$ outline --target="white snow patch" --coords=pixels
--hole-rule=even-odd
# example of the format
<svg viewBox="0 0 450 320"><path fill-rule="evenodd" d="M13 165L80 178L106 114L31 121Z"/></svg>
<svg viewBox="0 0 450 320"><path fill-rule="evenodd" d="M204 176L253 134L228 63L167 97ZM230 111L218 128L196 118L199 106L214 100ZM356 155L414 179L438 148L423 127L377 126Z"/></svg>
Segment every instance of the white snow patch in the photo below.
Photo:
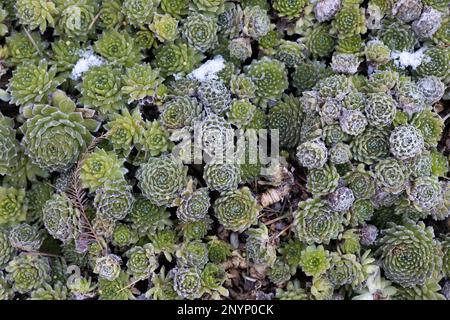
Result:
<svg viewBox="0 0 450 320"><path fill-rule="evenodd" d="M94 66L98 66L104 64L105 60L101 57L100 57L93 53L94 52L90 49L86 50L81 52L81 57L74 66L71 73L71 78L74 80L78 80L82 75L84 73Z"/></svg>
<svg viewBox="0 0 450 320"><path fill-rule="evenodd" d="M395 51L391 53L391 58L395 60L394 62L396 66L403 68L411 67L414 70L421 64L424 58L424 54L425 48L422 48L412 53L405 51L401 52Z"/></svg>
<svg viewBox="0 0 450 320"><path fill-rule="evenodd" d="M202 65L198 68L192 71L187 77L190 79L195 79L199 81L204 81L208 80L217 79L217 73L222 70L225 66L223 57L221 55L217 55L219 56L216 56L212 59L207 61Z"/></svg>

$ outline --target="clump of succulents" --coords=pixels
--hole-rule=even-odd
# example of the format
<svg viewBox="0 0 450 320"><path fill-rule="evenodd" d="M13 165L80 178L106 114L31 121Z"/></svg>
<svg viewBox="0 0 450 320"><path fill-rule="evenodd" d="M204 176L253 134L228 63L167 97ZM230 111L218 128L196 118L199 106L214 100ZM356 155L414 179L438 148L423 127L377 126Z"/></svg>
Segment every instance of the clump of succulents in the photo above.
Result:
<svg viewBox="0 0 450 320"><path fill-rule="evenodd" d="M413 300L450 298L450 241L447 232L450 213L449 152L448 135L449 33L448 0L316 0L226 0L4 0L0 9L0 111L0 300L135 300L225 299L370 300L392 299Z"/></svg>

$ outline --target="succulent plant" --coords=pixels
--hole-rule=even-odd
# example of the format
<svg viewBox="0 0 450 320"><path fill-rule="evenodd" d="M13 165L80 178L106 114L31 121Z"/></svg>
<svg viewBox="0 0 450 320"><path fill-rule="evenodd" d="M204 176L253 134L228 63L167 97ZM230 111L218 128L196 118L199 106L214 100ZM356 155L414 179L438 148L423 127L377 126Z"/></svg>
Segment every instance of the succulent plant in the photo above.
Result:
<svg viewBox="0 0 450 320"><path fill-rule="evenodd" d="M222 296L227 297L229 294L228 290L223 286L222 286L227 279L228 278L227 274L222 266L212 263L208 263L204 268L201 273L202 287L202 291L210 294L216 299Z"/></svg>
<svg viewBox="0 0 450 320"><path fill-rule="evenodd" d="M26 220L26 214L27 208L25 202L25 189L18 189L11 187L0 187L0 225L12 225Z"/></svg>
<svg viewBox="0 0 450 320"><path fill-rule="evenodd" d="M123 247L135 244L139 239L139 238L138 234L136 230L131 228L131 226L124 224L118 223L115 227L112 237L112 244L119 247Z"/></svg>
<svg viewBox="0 0 450 320"><path fill-rule="evenodd" d="M281 285L290 280L291 276L290 269L289 265L284 262L281 260L277 260L274 264L269 270L268 275L269 279L274 283L278 285Z"/></svg>
<svg viewBox="0 0 450 320"><path fill-rule="evenodd" d="M404 189L407 178L407 176L402 164L402 163L397 160L390 158L379 161L375 166L375 176L377 185L382 188L387 192L398 193Z"/></svg>
<svg viewBox="0 0 450 320"><path fill-rule="evenodd" d="M45 227L51 236L65 243L75 238L79 231L78 219L80 214L78 210L73 205L68 197L64 194L55 194L43 205L43 215L42 219Z"/></svg>
<svg viewBox="0 0 450 320"><path fill-rule="evenodd" d="M441 118L435 113L430 110L424 110L413 115L411 119L411 125L419 130L420 134L423 138L425 144L434 147L438 142L442 133L443 127L443 122Z"/></svg>
<svg viewBox="0 0 450 320"><path fill-rule="evenodd" d="M155 232L147 234L154 248L155 253L158 254L163 253L165 258L170 262L172 259L176 251L178 242L178 235L176 231L168 228Z"/></svg>
<svg viewBox="0 0 450 320"><path fill-rule="evenodd" d="M270 109L268 117L268 125L271 130L278 130L280 146L287 149L295 148L299 144L301 127L303 116L303 109L300 103L292 96L284 95L282 100L278 101L274 107Z"/></svg>
<svg viewBox="0 0 450 320"><path fill-rule="evenodd" d="M275 246L271 243L268 231L268 229L265 224L261 224L256 228L251 228L246 231L247 238L246 242L246 246L247 258L251 261L256 264L263 264L261 265L272 267L276 260L276 250Z"/></svg>
<svg viewBox="0 0 450 320"><path fill-rule="evenodd" d="M350 210L351 212L351 224L354 225L362 225L367 221L371 220L372 216L373 216L374 210L373 204L369 200L365 199L357 199L353 204Z"/></svg>
<svg viewBox="0 0 450 320"><path fill-rule="evenodd" d="M412 182L411 190L409 190L409 197L412 202L418 210L423 211L428 211L434 207L439 203L439 199L441 192L441 186L436 178L432 177L420 177Z"/></svg>
<svg viewBox="0 0 450 320"><path fill-rule="evenodd" d="M218 80L208 80L201 83L198 89L198 94L199 100L203 105L203 106L212 109L210 110L218 115L229 109L231 102L231 97L230 93L228 89L222 81Z"/></svg>
<svg viewBox="0 0 450 320"><path fill-rule="evenodd" d="M54 91L55 91L56 87L64 81L56 76L57 69L53 66L49 68L47 60L41 60L38 65L28 62L21 65L15 70L9 84L9 91L11 94L11 99L10 103L14 103L18 105L24 106L31 103L44 103L48 102L48 95Z"/></svg>
<svg viewBox="0 0 450 320"><path fill-rule="evenodd" d="M308 300L308 296L304 289L300 287L300 282L298 279L294 279L294 281L289 281L285 289L278 288L276 292L276 295L277 299L282 300Z"/></svg>
<svg viewBox="0 0 450 320"><path fill-rule="evenodd" d="M169 213L163 207L159 207L155 205L149 200L141 196L135 198L134 202L128 218L132 223L132 227L137 231L140 236L142 236L148 233L153 233L159 230L163 230L166 226L170 226L172 223L169 217Z"/></svg>
<svg viewBox="0 0 450 320"><path fill-rule="evenodd" d="M144 196L157 206L170 206L173 201L178 197L186 186L187 172L187 168L180 161L170 157L164 156L159 158L150 158L147 163L143 164L138 170L137 177L139 181L138 185Z"/></svg>
<svg viewBox="0 0 450 320"><path fill-rule="evenodd" d="M309 29L303 38L303 41L306 47L313 57L321 57L328 56L333 50L335 46L335 39L330 33L330 26L326 24L318 24L317 27Z"/></svg>
<svg viewBox="0 0 450 320"><path fill-rule="evenodd" d="M326 272L330 267L330 262L329 251L325 250L323 246L310 245L303 250L301 254L300 266L303 272L308 276L318 277Z"/></svg>
<svg viewBox="0 0 450 320"><path fill-rule="evenodd" d="M133 278L140 279L145 279L150 277L151 273L155 271L158 266L158 262L155 255L153 246L150 244L146 244L142 246L135 246L126 252L126 256L128 257L127 266L127 272L131 274Z"/></svg>
<svg viewBox="0 0 450 320"><path fill-rule="evenodd" d="M319 168L312 169L308 172L307 181L307 188L310 193L317 195L324 195L328 194L332 192L337 189L339 179L339 175L335 167L332 165L325 164L323 167Z"/></svg>
<svg viewBox="0 0 450 320"><path fill-rule="evenodd" d="M191 46L203 52L213 49L217 43L217 30L218 28L216 20L211 17L205 15L199 14L194 14L188 16L185 21L182 28L183 35Z"/></svg>
<svg viewBox="0 0 450 320"><path fill-rule="evenodd" d="M151 23L155 11L159 3L159 0L124 0L122 7L123 12L127 20L133 25L137 27L143 26Z"/></svg>
<svg viewBox="0 0 450 320"><path fill-rule="evenodd" d="M335 287L339 287L345 285L357 285L361 283L362 268L361 264L357 260L356 256L352 254L342 254L334 253L331 258L331 267L328 271L326 275L328 279Z"/></svg>
<svg viewBox="0 0 450 320"><path fill-rule="evenodd" d="M256 108L252 103L247 100L243 99L241 100L233 100L230 107L229 111L227 113L227 117L230 122L239 128L248 125L253 118Z"/></svg>
<svg viewBox="0 0 450 320"><path fill-rule="evenodd" d="M113 254L109 254L104 256L99 257L95 260L94 269L93 268L94 273L98 274L100 279L105 279L109 281L113 281L119 277L121 270L120 266L122 261L120 257Z"/></svg>
<svg viewBox="0 0 450 320"><path fill-rule="evenodd" d="M8 63L15 65L19 65L23 62L30 62L35 63L39 62L42 57L41 50L45 50L48 44L42 40L40 35L35 32L30 33L30 37L29 37L22 33L18 32L14 32L8 37L6 37L6 54L4 52L1 56L5 55L2 59L7 58Z"/></svg>
<svg viewBox="0 0 450 320"><path fill-rule="evenodd" d="M245 35L255 39L258 39L264 36L269 32L270 28L270 20L265 10L258 6L248 6L244 7L243 14L243 28L242 30Z"/></svg>
<svg viewBox="0 0 450 320"><path fill-rule="evenodd" d="M359 135L351 142L352 152L354 159L367 164L372 164L375 162L385 158L389 155L389 139L388 135L386 131L378 128L372 127L368 127L363 133Z"/></svg>
<svg viewBox="0 0 450 320"><path fill-rule="evenodd" d="M123 166L123 160L119 159L115 153L105 151L104 149L97 148L85 158L82 164L80 172L80 178L84 187L94 191L103 186L107 183L116 181L124 178L124 176L127 171Z"/></svg>
<svg viewBox="0 0 450 320"><path fill-rule="evenodd" d="M8 15L8 13L7 11L2 8L4 7L0 8L0 36L3 36L8 33L8 28L6 24L4 24L5 20Z"/></svg>
<svg viewBox="0 0 450 320"><path fill-rule="evenodd" d="M47 24L53 28L55 21L54 17L58 12L54 3L43 0L19 0L15 5L16 15L22 25L28 26L30 30L33 30L39 28L40 32L44 33L47 28Z"/></svg>
<svg viewBox="0 0 450 320"><path fill-rule="evenodd" d="M231 255L231 247L229 243L218 239L218 238L214 236L210 236L207 244L208 246L208 256L209 260L213 263L220 263L226 261Z"/></svg>
<svg viewBox="0 0 450 320"><path fill-rule="evenodd" d="M178 35L178 21L173 17L169 14L160 15L156 14L153 18L152 25L151 23L150 28L154 33L157 39L162 42L171 41L175 40Z"/></svg>
<svg viewBox="0 0 450 320"><path fill-rule="evenodd" d="M341 142L339 142L330 148L329 153L330 162L336 165L348 163L352 157L351 149L350 146Z"/></svg>
<svg viewBox="0 0 450 320"><path fill-rule="evenodd" d="M353 193L356 198L366 199L370 198L375 195L375 176L370 171L366 171L363 165L360 165L352 171L346 174L344 178L346 183L347 187L352 190Z"/></svg>
<svg viewBox="0 0 450 320"><path fill-rule="evenodd" d="M55 27L58 34L63 34L70 38L75 38L84 39L94 31L90 26L94 21L98 8L97 2L90 0L69 0L67 1L57 1L58 19Z"/></svg>
<svg viewBox="0 0 450 320"><path fill-rule="evenodd" d="M244 187L240 189L236 189L224 192L221 195L215 202L213 207L217 218L224 227L235 232L242 232L255 223L260 207L256 200L253 196L249 188Z"/></svg>
<svg viewBox="0 0 450 320"><path fill-rule="evenodd" d="M126 32L121 32L114 30L109 30L104 32L100 38L94 43L94 50L109 62L113 64L122 65L126 67L134 66L134 64L139 63L142 57L139 48L135 43L135 40Z"/></svg>
<svg viewBox="0 0 450 320"><path fill-rule="evenodd" d="M134 299L134 297L130 287L129 286L130 282L129 277L125 272L121 272L116 279L111 281L104 278L99 279L98 285L99 299L102 300L130 300Z"/></svg>
<svg viewBox="0 0 450 320"><path fill-rule="evenodd" d="M169 136L168 132L161 126L159 122L155 121L150 122L146 122L145 131L144 131L141 143L142 143L142 147L146 152L147 150L151 157L158 156L164 152L168 151L170 147Z"/></svg>
<svg viewBox="0 0 450 320"><path fill-rule="evenodd" d="M187 0L161 0L160 8L166 13L170 14L175 17L178 18L187 14L189 5L189 1Z"/></svg>
<svg viewBox="0 0 450 320"><path fill-rule="evenodd" d="M365 10L358 5L354 4L348 4L344 3L341 9L337 13L334 18L332 22L332 31L336 31L339 37L345 37L360 33L365 33L367 30L365 24Z"/></svg>
<svg viewBox="0 0 450 320"><path fill-rule="evenodd" d="M50 280L50 266L46 258L24 254L20 254L12 259L8 264L5 269L8 279L10 279L12 283L12 289L16 292L24 294L38 288L46 282Z"/></svg>
<svg viewBox="0 0 450 320"><path fill-rule="evenodd" d="M202 286L201 281L201 277L197 270L193 268L188 268L182 267L184 268L175 268L173 272L174 280L174 289L180 297L191 300L197 298L201 296L201 290Z"/></svg>
<svg viewBox="0 0 450 320"><path fill-rule="evenodd" d="M396 127L391 133L389 140L390 144L390 150L393 155L398 159L403 160L413 157L418 154L423 150L424 146L424 140L422 135L420 131L413 126L409 125Z"/></svg>
<svg viewBox="0 0 450 320"><path fill-rule="evenodd" d="M187 44L181 41L176 40L174 43L170 43L159 46L155 51L154 65L159 68L162 74L183 73L188 73L192 71L199 63L203 58L203 56L200 51L187 45Z"/></svg>
<svg viewBox="0 0 450 320"><path fill-rule="evenodd" d="M368 96L367 107L366 105L365 111L367 118L373 126L385 126L391 124L394 119L397 105L395 101L391 96L381 93L373 93Z"/></svg>
<svg viewBox="0 0 450 320"><path fill-rule="evenodd" d="M387 22L385 26L380 31L380 40L390 49L394 51L404 51L413 49L416 42L416 39L412 30L410 26L403 24L399 22Z"/></svg>
<svg viewBox="0 0 450 320"><path fill-rule="evenodd" d="M434 103L440 100L444 94L444 85L441 80L435 76L427 76L421 78L417 81L417 85L420 91L424 97L425 101L429 103Z"/></svg>
<svg viewBox="0 0 450 320"><path fill-rule="evenodd" d="M19 144L16 138L16 132L13 127L13 120L0 114L0 175L10 175L13 168L18 165L19 157Z"/></svg>
<svg viewBox="0 0 450 320"><path fill-rule="evenodd" d="M329 193L327 199L328 203L332 210L339 212L347 212L352 206L355 199L355 197L352 190L346 187L340 187L333 192Z"/></svg>
<svg viewBox="0 0 450 320"><path fill-rule="evenodd" d="M328 244L330 240L337 239L339 233L343 231L343 225L345 218L342 213L331 210L326 201L315 198L300 202L297 209L294 213L294 230L299 240L300 240L309 244Z"/></svg>
<svg viewBox="0 0 450 320"><path fill-rule="evenodd" d="M220 161L224 161L224 157L226 156L226 150L233 146L233 134L232 129L230 123L223 118L214 114L211 114L204 118L199 127L200 131L201 146L205 156L210 158L206 158L209 162Z"/></svg>
<svg viewBox="0 0 450 320"><path fill-rule="evenodd" d="M205 166L203 177L208 187L208 188L221 192L236 189L238 185L241 181L240 174L240 168L237 164L224 162L226 163L212 163Z"/></svg>
<svg viewBox="0 0 450 320"><path fill-rule="evenodd" d="M82 52L83 48L79 41L72 39L65 39L61 38L51 44L52 52L52 59L49 64L56 65L58 71L63 72L72 70L76 63L82 56Z"/></svg>
<svg viewBox="0 0 450 320"><path fill-rule="evenodd" d="M156 100L163 98L166 92L166 87L162 83L164 79L160 78L158 69L154 69L148 64L137 64L127 69L126 74L122 77L123 81L123 85L121 89L123 94L129 97L128 99L128 103L141 100L145 98L152 98Z"/></svg>
<svg viewBox="0 0 450 320"><path fill-rule="evenodd" d="M281 17L286 17L292 19L300 16L302 12L302 10L307 4L307 2L303 0L298 0L291 2L282 0L278 0L273 2L273 8L277 11L277 15Z"/></svg>
<svg viewBox="0 0 450 320"><path fill-rule="evenodd" d="M2 228L1 230L0 228L0 268L4 268L7 264L13 257L15 250L12 246L9 241L9 233L6 228Z"/></svg>
<svg viewBox="0 0 450 320"><path fill-rule="evenodd" d="M53 101L54 107L47 105L39 105L25 109L24 114L28 119L21 128L24 135L22 144L25 148L25 153L30 157L33 162L41 168L51 171L63 171L69 168L78 158L92 140L92 136L89 131L96 131L98 124L94 119L83 119L82 113L76 112L74 103L61 91L57 91L53 96Z"/></svg>
<svg viewBox="0 0 450 320"><path fill-rule="evenodd" d="M365 49L365 55L368 61L378 64L385 64L390 61L390 57L391 51L388 46L385 45L382 41L378 40L372 40L368 42L367 43Z"/></svg>
<svg viewBox="0 0 450 320"><path fill-rule="evenodd" d="M116 151L123 151L126 155L133 147L133 145L137 145L141 142L144 131L144 123L138 107L130 112L128 109L122 109L120 114L115 114L110 117L112 119L104 126L108 131L107 139L110 141Z"/></svg>
<svg viewBox="0 0 450 320"><path fill-rule="evenodd" d="M120 0L111 0L113 1L103 2L99 12L99 17L98 24L101 28L106 29L113 29L117 27L124 22L124 15L122 11L122 4Z"/></svg>
<svg viewBox="0 0 450 320"><path fill-rule="evenodd" d="M39 231L39 228L35 225L30 225L26 223L22 223L14 226L9 232L9 241L12 247L19 250L26 251L38 251L43 241L42 235Z"/></svg>
<svg viewBox="0 0 450 320"><path fill-rule="evenodd" d="M380 240L380 250L383 268L387 278L403 287L409 288L418 285L424 285L428 279L430 279L441 263L440 256L436 254L437 246L432 229L426 226L421 222L415 223L411 221L405 221L404 225L392 225L383 232L383 236Z"/></svg>
<svg viewBox="0 0 450 320"><path fill-rule="evenodd" d="M42 287L35 290L31 293L31 300L67 300L69 294L68 289L67 287L60 282L57 282L52 286L48 284L44 283Z"/></svg>
<svg viewBox="0 0 450 320"><path fill-rule="evenodd" d="M165 128L170 129L180 129L186 126L191 127L194 123L194 121L200 117L201 111L201 107L195 98L191 98L187 97L178 96L169 100L163 104L162 109L161 117L161 122Z"/></svg>
<svg viewBox="0 0 450 320"><path fill-rule="evenodd" d="M184 266L196 268L200 270L204 268L204 267L208 262L208 249L207 245L200 240L195 240L187 242L182 243L176 253L179 263Z"/></svg>
<svg viewBox="0 0 450 320"><path fill-rule="evenodd" d="M82 96L81 100L86 106L97 110L102 114L107 114L113 111L118 111L124 107L124 98L121 92L122 82L119 69L113 67L108 65L101 65L90 68L84 75L83 80L79 85Z"/></svg>
<svg viewBox="0 0 450 320"><path fill-rule="evenodd" d="M256 84L256 95L261 98L272 99L278 98L284 92L288 85L287 78L287 72L283 63L277 60L268 58L262 58L261 60L255 61L249 66L246 74Z"/></svg>
<svg viewBox="0 0 450 320"><path fill-rule="evenodd" d="M342 130L347 134L354 136L361 134L364 130L368 123L367 119L361 111L355 110L346 110L344 109L341 116L339 120Z"/></svg>
<svg viewBox="0 0 450 320"><path fill-rule="evenodd" d="M130 190L131 189L127 182L123 179L114 181L109 181L95 191L94 205L97 211L96 213L97 217L112 221L122 220L130 213L134 199Z"/></svg>
<svg viewBox="0 0 450 320"><path fill-rule="evenodd" d="M309 142L309 141L301 144L297 147L297 151L296 156L301 165L309 169L313 169L320 168L324 166L327 160L328 156L328 151L326 147L323 142L319 141L315 141Z"/></svg>

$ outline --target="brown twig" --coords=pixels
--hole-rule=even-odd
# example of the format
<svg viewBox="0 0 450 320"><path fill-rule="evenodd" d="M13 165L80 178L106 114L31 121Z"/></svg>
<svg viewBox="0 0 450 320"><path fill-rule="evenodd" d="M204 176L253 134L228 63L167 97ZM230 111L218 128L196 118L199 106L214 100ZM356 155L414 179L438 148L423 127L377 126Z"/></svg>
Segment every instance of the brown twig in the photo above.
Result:
<svg viewBox="0 0 450 320"><path fill-rule="evenodd" d="M82 166L84 162L87 158L89 154L93 151L97 144L99 143L108 136L108 132L98 137L94 138L86 150L82 155L80 159L77 163L76 167L71 176L71 182L70 187L67 193L74 205L79 211L81 216L81 228L85 228L87 230L82 230L83 233L87 235L98 243L105 251L107 250L93 228L86 213L85 209L87 201L86 192L83 187L81 183L80 174Z"/></svg>
<svg viewBox="0 0 450 320"><path fill-rule="evenodd" d="M42 52L36 43L27 29L28 28L23 28L25 32L25 33L29 39L32 44L35 48L41 57L42 55L43 57L43 53Z"/></svg>
<svg viewBox="0 0 450 320"><path fill-rule="evenodd" d="M26 251L28 252L23 252L26 254L40 256L44 256L58 258L63 256L59 255L48 253L33 251Z"/></svg>

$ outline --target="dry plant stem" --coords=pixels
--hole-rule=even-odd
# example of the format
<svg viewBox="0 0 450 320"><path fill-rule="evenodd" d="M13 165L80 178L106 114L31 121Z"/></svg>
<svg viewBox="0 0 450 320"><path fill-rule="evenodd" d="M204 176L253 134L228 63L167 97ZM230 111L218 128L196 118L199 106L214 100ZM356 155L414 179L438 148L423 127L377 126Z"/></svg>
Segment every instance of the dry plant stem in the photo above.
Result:
<svg viewBox="0 0 450 320"><path fill-rule="evenodd" d="M23 28L28 38L39 54L41 56L43 56L43 54L39 47L38 47L36 43L27 29L27 28L23 27L25 28Z"/></svg>
<svg viewBox="0 0 450 320"><path fill-rule="evenodd" d="M278 221L283 220L283 219L288 217L291 214L285 214L281 216L274 219L268 221L264 223L267 226L272 224Z"/></svg>
<svg viewBox="0 0 450 320"><path fill-rule="evenodd" d="M34 251L28 251L23 253L25 254L39 256L53 257L56 258L62 257L63 256L54 254L48 253L46 253Z"/></svg>
<svg viewBox="0 0 450 320"><path fill-rule="evenodd" d="M91 30L94 25L98 19L100 15L102 12L102 10L101 10L97 13L96 17L95 15L92 21L88 27L88 31Z"/></svg>
<svg viewBox="0 0 450 320"><path fill-rule="evenodd" d="M95 138L88 147L79 160L71 178L71 188L68 193L69 197L80 212L82 219L82 227L86 228L85 234L87 234L92 238L102 247L105 254L106 254L107 250L97 234L93 228L86 214L85 208L87 200L85 191L81 184L80 175L81 168L88 155L92 152L97 144L107 137L108 133L107 133Z"/></svg>
<svg viewBox="0 0 450 320"><path fill-rule="evenodd" d="M277 234L272 237L272 241L277 239L278 238L285 232L289 230L290 230L290 229L292 226L292 224L289 225Z"/></svg>

